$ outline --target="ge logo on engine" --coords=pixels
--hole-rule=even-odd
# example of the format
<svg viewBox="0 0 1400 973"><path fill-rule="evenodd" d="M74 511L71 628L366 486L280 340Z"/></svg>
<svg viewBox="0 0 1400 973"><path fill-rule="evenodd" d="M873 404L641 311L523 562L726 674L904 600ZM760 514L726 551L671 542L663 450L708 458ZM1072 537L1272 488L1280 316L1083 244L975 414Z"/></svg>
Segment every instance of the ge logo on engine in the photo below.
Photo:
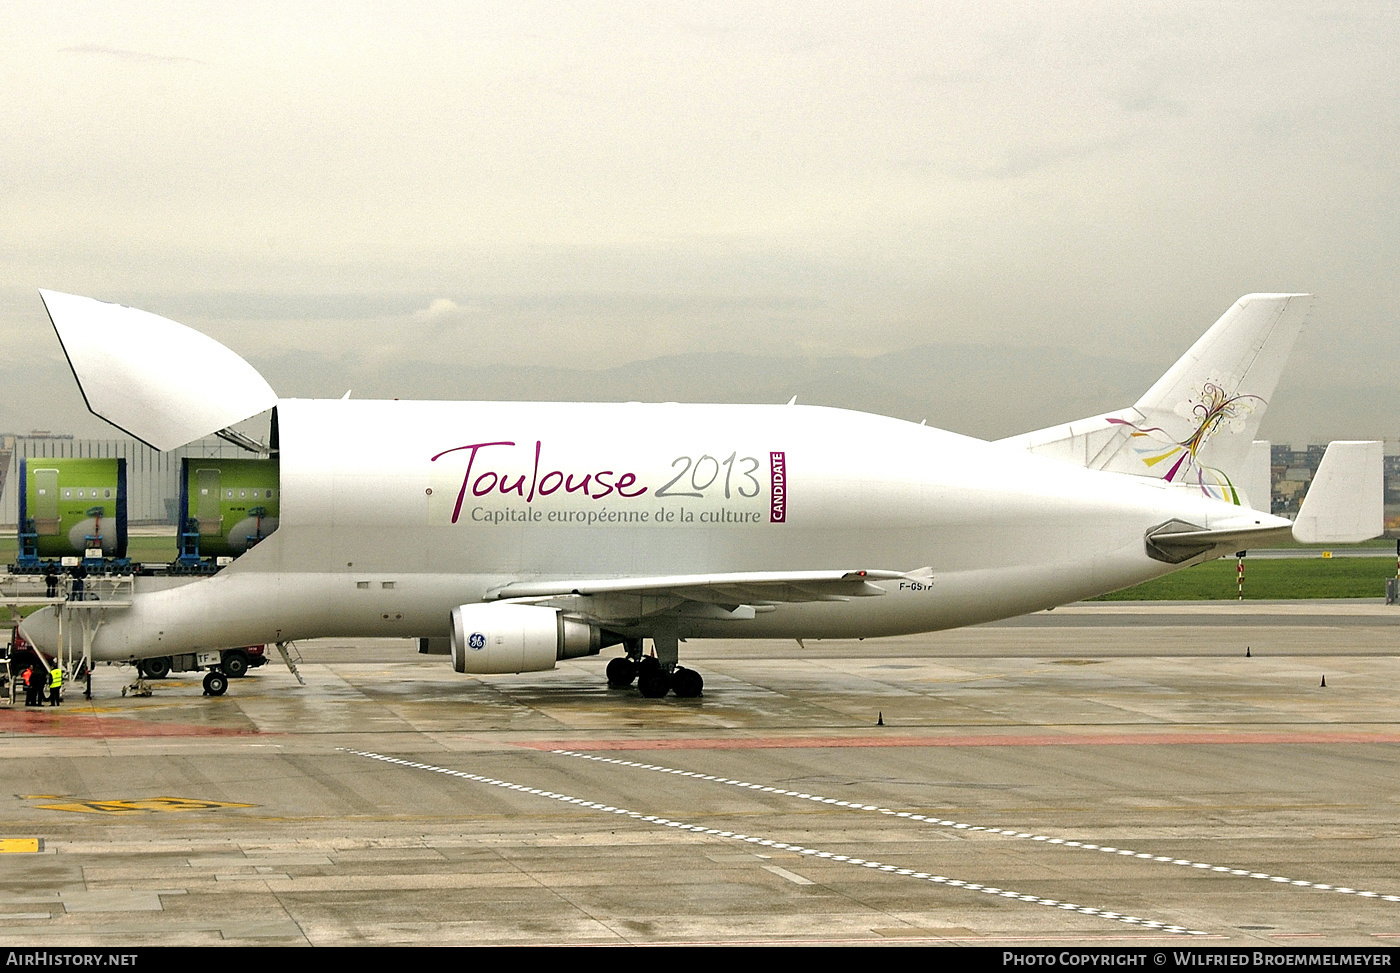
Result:
<svg viewBox="0 0 1400 973"><path fill-rule="evenodd" d="M485 637L482 633L476 632L471 635L468 640L469 647L474 650L480 650L484 648L486 641Z"/></svg>

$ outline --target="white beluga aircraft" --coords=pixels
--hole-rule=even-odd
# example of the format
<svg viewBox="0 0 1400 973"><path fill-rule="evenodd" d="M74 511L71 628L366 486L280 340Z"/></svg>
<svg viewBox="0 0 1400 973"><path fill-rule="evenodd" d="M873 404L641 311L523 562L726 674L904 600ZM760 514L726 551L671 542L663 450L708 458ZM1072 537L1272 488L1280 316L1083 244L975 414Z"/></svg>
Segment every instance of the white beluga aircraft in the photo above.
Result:
<svg viewBox="0 0 1400 973"><path fill-rule="evenodd" d="M1354 542L1381 534L1381 443L1333 443L1296 522L1270 515L1266 444L1261 458L1253 438L1311 302L1308 295L1258 294L1241 298L1133 407L992 443L877 415L802 405L583 404L280 399L251 366L219 343L153 313L45 290L40 294L92 412L159 450L171 449L216 432L272 409L270 442L260 447L275 476L281 512L273 530L212 577L136 579L129 606L106 609L91 642L92 659L114 661L319 637L398 636L448 640L455 670L469 674L535 671L618 644L624 653L607 665L608 682L653 696L701 694L701 676L677 665L682 641L703 638L854 638L934 631L1028 613L1130 586L1229 552L1293 537L1305 542ZM42 649L59 639L58 613L46 608L23 621L22 633Z"/></svg>

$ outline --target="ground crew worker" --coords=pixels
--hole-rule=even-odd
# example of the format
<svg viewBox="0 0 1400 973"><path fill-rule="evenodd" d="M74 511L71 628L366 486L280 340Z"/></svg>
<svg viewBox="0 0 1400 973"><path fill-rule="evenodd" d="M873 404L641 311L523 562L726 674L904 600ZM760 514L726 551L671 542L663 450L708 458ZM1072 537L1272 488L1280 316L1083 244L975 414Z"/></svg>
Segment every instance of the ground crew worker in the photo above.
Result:
<svg viewBox="0 0 1400 973"><path fill-rule="evenodd" d="M48 566L44 579L46 586L46 597L51 598L56 597L57 588L59 583L59 577L52 564Z"/></svg>
<svg viewBox="0 0 1400 973"><path fill-rule="evenodd" d="M37 681L31 665L24 670L22 674L22 679L25 689L25 706L31 706L37 705L35 700L36 694L36 685Z"/></svg>
<svg viewBox="0 0 1400 973"><path fill-rule="evenodd" d="M50 689L50 704L55 707L60 706L61 690L63 678L61 666L55 665L50 674L49 691Z"/></svg>
<svg viewBox="0 0 1400 973"><path fill-rule="evenodd" d="M69 600L85 601L85 580L87 576L87 571L84 565L80 562L69 570L72 580L69 596Z"/></svg>

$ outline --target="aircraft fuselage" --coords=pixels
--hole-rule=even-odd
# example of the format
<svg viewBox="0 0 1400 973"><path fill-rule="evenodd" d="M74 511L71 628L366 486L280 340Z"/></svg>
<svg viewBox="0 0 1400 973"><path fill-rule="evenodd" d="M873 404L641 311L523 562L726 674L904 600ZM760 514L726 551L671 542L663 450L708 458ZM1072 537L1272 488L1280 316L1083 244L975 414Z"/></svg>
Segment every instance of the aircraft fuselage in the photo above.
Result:
<svg viewBox="0 0 1400 973"><path fill-rule="evenodd" d="M93 642L94 659L121 660L254 643L333 636L445 637L453 607L478 602L509 582L853 568L932 573L880 584L885 596L768 605L750 617L680 613L680 637L840 638L894 635L956 627L1059 605L1147 580L1177 568L1147 556L1145 532L1174 518L1206 529L1241 516L1241 508L1151 478L1100 472L909 422L843 410L795 406L282 400L278 405L281 516L279 529L215 576L159 591L139 583L131 608L109 612ZM45 622L34 617L25 625L42 641Z"/></svg>

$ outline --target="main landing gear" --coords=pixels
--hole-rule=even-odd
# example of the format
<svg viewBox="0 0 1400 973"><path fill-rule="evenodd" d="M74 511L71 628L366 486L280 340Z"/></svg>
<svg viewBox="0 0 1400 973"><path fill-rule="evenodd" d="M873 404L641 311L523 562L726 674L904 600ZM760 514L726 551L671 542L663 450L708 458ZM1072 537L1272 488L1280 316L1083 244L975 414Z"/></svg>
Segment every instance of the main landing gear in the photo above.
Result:
<svg viewBox="0 0 1400 973"><path fill-rule="evenodd" d="M657 656L641 656L641 639L628 639L625 643L627 655L610 660L605 670L610 689L628 688L635 682L641 695L647 698L663 698L670 692L681 698L698 698L703 693L703 677L694 670L678 666L674 662L674 647L671 654L672 661L669 666L661 658L667 654L663 643Z"/></svg>
<svg viewBox="0 0 1400 973"><path fill-rule="evenodd" d="M703 687L703 680L700 674L692 669L678 667L671 673L671 690L677 696L683 698L697 698L702 695Z"/></svg>
<svg viewBox="0 0 1400 973"><path fill-rule="evenodd" d="M638 663L628 657L624 656L611 659L606 668L606 675L609 689L621 689L630 687L636 680L638 672Z"/></svg>

